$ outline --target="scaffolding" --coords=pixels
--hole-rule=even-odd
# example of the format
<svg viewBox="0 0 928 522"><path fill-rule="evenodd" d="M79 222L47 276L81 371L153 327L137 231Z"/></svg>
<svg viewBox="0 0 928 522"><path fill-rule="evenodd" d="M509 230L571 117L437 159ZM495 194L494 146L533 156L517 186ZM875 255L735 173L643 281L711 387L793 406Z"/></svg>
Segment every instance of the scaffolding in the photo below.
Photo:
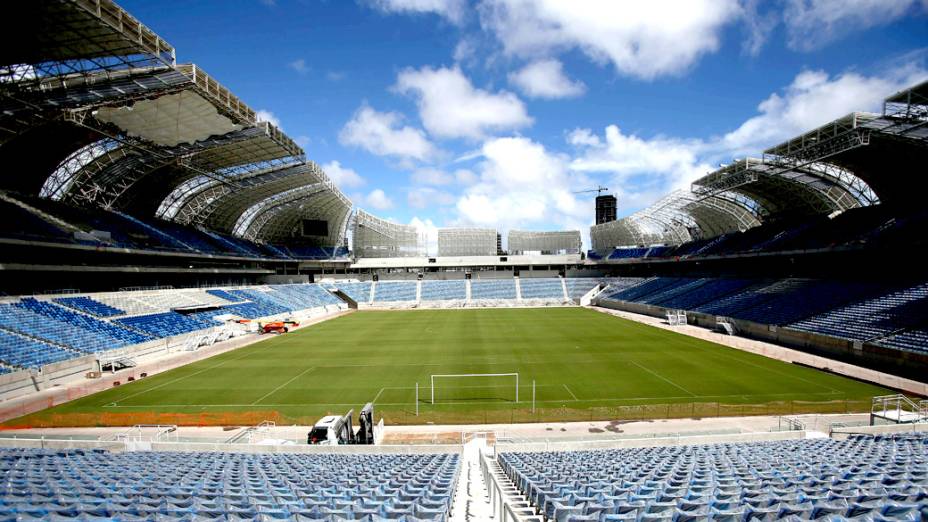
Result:
<svg viewBox="0 0 928 522"><path fill-rule="evenodd" d="M498 232L494 229L472 228L443 228L438 230L438 255L446 257L485 256L494 256L498 254Z"/></svg>
<svg viewBox="0 0 928 522"><path fill-rule="evenodd" d="M354 215L353 236L353 248L355 257L360 258L422 257L426 256L425 238L415 226L398 224L374 216L358 208Z"/></svg>
<svg viewBox="0 0 928 522"><path fill-rule="evenodd" d="M524 253L559 254L576 254L580 252L581 246L580 232L576 230L568 231L528 231L512 230L508 233L507 246L508 253L514 255L520 255Z"/></svg>

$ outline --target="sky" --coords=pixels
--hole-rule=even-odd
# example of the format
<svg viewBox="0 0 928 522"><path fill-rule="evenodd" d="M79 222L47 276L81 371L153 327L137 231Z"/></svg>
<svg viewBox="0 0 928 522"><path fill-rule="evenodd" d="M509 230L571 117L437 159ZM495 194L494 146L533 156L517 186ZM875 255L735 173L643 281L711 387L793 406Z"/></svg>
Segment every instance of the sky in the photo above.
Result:
<svg viewBox="0 0 928 522"><path fill-rule="evenodd" d="M928 0L474 0L120 0L121 5L177 48L177 63L195 63L300 144L360 209L396 222L416 225L427 235L434 254L435 227L464 226L533 230L580 229L588 249L588 229L593 221L595 192L576 193L604 186L619 198L619 216L627 215L732 160L760 154L763 149L853 111L879 111L884 96L928 79Z"/></svg>

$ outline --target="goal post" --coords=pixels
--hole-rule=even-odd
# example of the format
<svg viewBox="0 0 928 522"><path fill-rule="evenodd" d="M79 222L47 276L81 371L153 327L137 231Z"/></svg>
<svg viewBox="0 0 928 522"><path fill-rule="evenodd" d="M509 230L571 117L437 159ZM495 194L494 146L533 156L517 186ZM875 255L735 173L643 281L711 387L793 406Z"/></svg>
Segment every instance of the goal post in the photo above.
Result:
<svg viewBox="0 0 928 522"><path fill-rule="evenodd" d="M431 404L435 404L436 384L436 380L449 379L468 379L491 378L498 378L513 377L515 381L515 402L519 402L519 373L475 373L473 374L432 374L430 377L431 399Z"/></svg>

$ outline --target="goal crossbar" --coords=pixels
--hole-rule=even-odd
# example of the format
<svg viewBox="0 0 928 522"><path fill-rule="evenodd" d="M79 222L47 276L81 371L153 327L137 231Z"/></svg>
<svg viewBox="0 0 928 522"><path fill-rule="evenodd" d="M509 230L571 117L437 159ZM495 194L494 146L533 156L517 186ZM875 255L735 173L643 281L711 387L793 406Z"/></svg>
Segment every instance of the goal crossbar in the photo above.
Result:
<svg viewBox="0 0 928 522"><path fill-rule="evenodd" d="M515 403L519 402L519 373L476 373L474 374L433 374L430 376L431 394L431 404L435 404L435 378L452 378L475 377L504 377L511 376L515 377Z"/></svg>

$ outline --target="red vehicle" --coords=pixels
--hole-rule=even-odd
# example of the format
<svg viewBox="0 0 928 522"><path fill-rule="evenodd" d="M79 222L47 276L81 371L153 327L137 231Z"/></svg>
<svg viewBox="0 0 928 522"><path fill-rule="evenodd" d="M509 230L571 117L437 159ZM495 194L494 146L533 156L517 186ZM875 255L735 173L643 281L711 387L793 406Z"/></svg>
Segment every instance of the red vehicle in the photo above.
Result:
<svg viewBox="0 0 928 522"><path fill-rule="evenodd" d="M299 326L299 322L289 320L287 321L277 321L265 323L262 323L259 332L263 334L266 333L285 333L289 332L290 328Z"/></svg>

